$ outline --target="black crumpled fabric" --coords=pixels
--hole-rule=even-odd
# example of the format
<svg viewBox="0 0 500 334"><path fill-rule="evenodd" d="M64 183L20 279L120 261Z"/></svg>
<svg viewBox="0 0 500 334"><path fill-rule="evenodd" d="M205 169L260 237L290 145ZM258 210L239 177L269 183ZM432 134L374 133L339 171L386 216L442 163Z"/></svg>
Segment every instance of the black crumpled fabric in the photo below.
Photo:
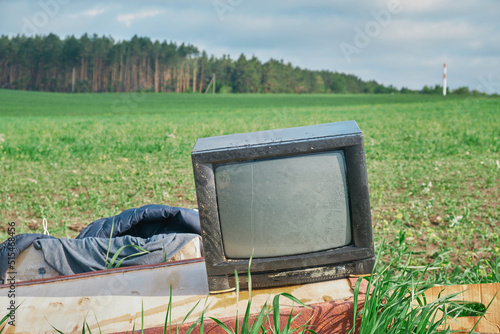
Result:
<svg viewBox="0 0 500 334"><path fill-rule="evenodd" d="M158 263L163 261L164 257L168 260L187 243L201 233L198 213L196 210L153 204L138 208L128 209L115 216L97 220L90 224L74 239L59 239L41 234L21 234L16 236L14 256L16 257L33 243L34 247L43 251L45 261L62 275L66 275L105 269L106 255L108 256L108 262L121 247L127 245L138 245L151 253L129 257L122 262L121 266L127 266ZM3 284L8 266L9 255L8 240L0 245L0 280ZM128 246L120 251L115 263L132 254L139 252L136 248ZM113 238L109 244L111 233Z"/></svg>

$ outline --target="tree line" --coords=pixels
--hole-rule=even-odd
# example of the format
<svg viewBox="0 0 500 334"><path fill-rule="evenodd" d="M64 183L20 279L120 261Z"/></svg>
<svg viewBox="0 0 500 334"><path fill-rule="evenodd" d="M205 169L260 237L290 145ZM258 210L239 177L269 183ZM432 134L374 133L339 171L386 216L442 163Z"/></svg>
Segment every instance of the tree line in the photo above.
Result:
<svg viewBox="0 0 500 334"><path fill-rule="evenodd" d="M209 91L225 93L394 93L417 93L405 87L399 90L391 85L385 86L375 81L364 81L354 75L328 71L314 71L293 66L281 60L272 59L264 63L255 57L248 58L242 54L235 61L226 54L219 58L212 56L190 44L151 40L150 38L134 36L130 40L116 41L111 37L85 34L78 38L71 36L61 39L55 33L44 36L36 36L30 37L22 35L10 37L3 34L0 38L0 88L61 92L129 92L140 91L185 93L190 92L206 92L213 76L217 79ZM425 93L437 93L439 88L431 89L425 86Z"/></svg>

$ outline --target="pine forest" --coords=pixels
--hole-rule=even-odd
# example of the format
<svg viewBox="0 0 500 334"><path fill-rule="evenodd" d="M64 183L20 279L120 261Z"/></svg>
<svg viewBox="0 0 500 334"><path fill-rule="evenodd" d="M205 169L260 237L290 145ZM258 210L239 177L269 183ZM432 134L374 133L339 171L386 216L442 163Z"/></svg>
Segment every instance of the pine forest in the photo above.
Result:
<svg viewBox="0 0 500 334"><path fill-rule="evenodd" d="M152 40L146 37L135 36L128 41L116 41L110 37L84 34L80 38L69 36L63 39L54 34L43 36L0 36L0 88L61 92L130 92L137 91L186 93L195 92L204 93L215 75L215 83L207 91L221 93L388 93L397 91L394 87L381 85L375 81L364 81L353 75L328 71L315 71L299 68L283 61L271 59L264 63L254 56L250 58L242 54L235 60L226 55L219 58L212 56L194 46L189 44Z"/></svg>

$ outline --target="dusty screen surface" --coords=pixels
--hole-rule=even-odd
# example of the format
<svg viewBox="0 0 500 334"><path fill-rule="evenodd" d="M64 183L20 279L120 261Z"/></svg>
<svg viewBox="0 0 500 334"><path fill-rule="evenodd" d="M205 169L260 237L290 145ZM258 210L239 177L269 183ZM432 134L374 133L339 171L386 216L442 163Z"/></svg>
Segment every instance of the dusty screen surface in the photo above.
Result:
<svg viewBox="0 0 500 334"><path fill-rule="evenodd" d="M224 250L227 258L249 258L252 253L254 258L282 256L307 253L345 246L351 242L351 232L344 156L342 152L337 151L289 157L218 165L215 170L217 198Z"/></svg>

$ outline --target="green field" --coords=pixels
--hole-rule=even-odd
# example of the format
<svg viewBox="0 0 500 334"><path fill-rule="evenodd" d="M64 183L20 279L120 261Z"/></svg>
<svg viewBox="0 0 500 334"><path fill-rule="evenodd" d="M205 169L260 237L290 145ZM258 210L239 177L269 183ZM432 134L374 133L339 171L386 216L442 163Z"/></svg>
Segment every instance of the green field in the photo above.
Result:
<svg viewBox="0 0 500 334"><path fill-rule="evenodd" d="M195 208L196 202L190 154L197 138L210 136L348 120L356 120L364 135L375 239L377 246L382 240L391 241L404 232L407 245L415 253L411 263L418 264L438 258L443 267L474 266L482 259L493 259L500 254L500 98L420 95L236 95L164 94L63 94L0 90L0 239L6 240L7 222L16 222L16 233L42 233L42 218L47 218L51 234L60 237L74 237L85 226L96 219L117 214L125 209L155 203Z"/></svg>

